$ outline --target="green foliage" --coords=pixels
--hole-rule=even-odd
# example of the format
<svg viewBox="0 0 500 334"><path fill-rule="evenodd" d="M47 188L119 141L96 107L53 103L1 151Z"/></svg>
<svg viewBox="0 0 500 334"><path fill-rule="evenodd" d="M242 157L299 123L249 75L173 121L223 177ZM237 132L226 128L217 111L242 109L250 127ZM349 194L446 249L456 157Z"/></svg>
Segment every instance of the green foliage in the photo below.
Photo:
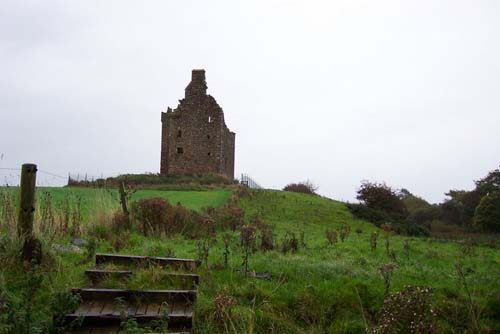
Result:
<svg viewBox="0 0 500 334"><path fill-rule="evenodd" d="M397 333L420 334L431 334L436 332L436 328L435 324L436 314L431 303L431 291L427 288L407 286L402 291L392 294L385 299L381 314L376 326L368 332L372 334L388 334Z"/></svg>
<svg viewBox="0 0 500 334"><path fill-rule="evenodd" d="M297 238L295 233L288 230L285 234L281 243L281 251L284 255L290 252L292 253L296 253L298 251L299 247L299 241Z"/></svg>
<svg viewBox="0 0 500 334"><path fill-rule="evenodd" d="M437 333L465 333L471 310L476 310L477 327L485 333L499 328L498 311L500 252L480 244L464 257L462 244L433 239L415 238L391 235L389 260L383 245L371 250L371 234L377 240L380 230L376 226L354 217L343 203L320 197L290 192L247 190L244 196L230 201L242 209L241 214L237 214L240 224L233 233L231 225L216 221L228 213L212 209L198 212L201 218L207 215L214 219L218 230L224 228L224 237L214 241L207 256L210 267L203 266L199 269L200 279L199 292L195 309L196 317L195 329L197 333L281 333L286 334L323 333L365 333L367 328L379 325L383 311L385 280L378 268L397 256L397 269L390 273L389 293L403 292L407 285L428 287L432 289L432 304L436 308ZM49 302L54 292L66 291L71 287L88 285L83 272L89 265L84 263L87 253L52 252L52 261L41 268L42 281L33 300L33 316L32 327L51 328L52 313ZM132 229L115 237L127 240L119 252L152 256L166 256L173 253L180 258L197 258L196 243L203 237L197 233L195 240L178 233L167 237L145 236ZM101 284L105 288L158 289L182 288L182 284L167 278L163 269L154 267L140 269L128 282L110 278ZM5 255L0 252L0 290L0 304L23 301L25 287L19 280L20 270L14 263L2 260ZM260 248L261 241L258 227L265 222L280 244L289 231L294 233L299 246L295 252L282 253L280 247L265 251ZM250 256L247 275L238 274L246 249L236 246L242 224L254 226L256 238L248 249ZM325 230L338 232L347 224L353 232L359 229L364 233L346 238L334 247L326 246ZM474 307L469 307L468 294L464 284L457 284L454 264L460 257L467 269L467 288L471 294ZM114 252L115 238L109 227L106 238L97 240L96 252ZM99 205L94 200L87 202L87 198L99 198L100 189L81 189L95 194L82 196L82 209L84 220L89 217L84 208ZM110 220L118 205L114 198L107 212ZM68 235L53 240L59 244L69 244ZM194 202L199 201L200 191L187 196ZM307 235L307 247L301 247L302 231ZM170 198L160 192L151 192L152 197ZM9 232L1 221L0 235ZM269 279L259 279L255 274L267 274ZM407 256L407 242L411 247L411 256ZM89 241L89 234L81 237ZM135 325L130 321L130 331ZM193 203L184 202L188 207ZM50 247L43 247L50 252Z"/></svg>
<svg viewBox="0 0 500 334"><path fill-rule="evenodd" d="M446 194L450 199L444 202L441 206L443 213L443 220L448 223L458 225L464 227L468 227L472 226L472 222L475 210L479 204L481 199L485 194L476 189L471 191L464 191L452 190Z"/></svg>
<svg viewBox="0 0 500 334"><path fill-rule="evenodd" d="M317 190L318 190L318 187L313 184L309 181L305 181L303 182L295 183L291 183L287 185L283 188L283 191L295 192L300 193L306 194L315 195Z"/></svg>
<svg viewBox="0 0 500 334"><path fill-rule="evenodd" d="M474 224L481 229L487 231L496 232L500 232L500 192L495 192L487 195L482 198L476 210L474 218Z"/></svg>
<svg viewBox="0 0 500 334"><path fill-rule="evenodd" d="M475 181L476 187L477 190L483 194L488 194L494 192L500 192L500 169L496 169L494 170L489 172L487 176L482 179Z"/></svg>
<svg viewBox="0 0 500 334"><path fill-rule="evenodd" d="M52 297L50 301L50 309L53 316L53 324L52 333L64 333L69 328L76 327L79 325L77 320L73 323L68 324L64 322L64 316L69 313L73 312L78 306L82 300L78 294L74 294L68 291L61 291L55 293Z"/></svg>
<svg viewBox="0 0 500 334"><path fill-rule="evenodd" d="M405 206L410 214L418 210L427 209L431 207L431 206L432 205L422 198L415 195L411 193L406 189L401 189L400 194L400 195Z"/></svg>
<svg viewBox="0 0 500 334"><path fill-rule="evenodd" d="M200 190L215 186L219 187L222 186L235 184L235 181L219 175L211 175L207 174L201 175L190 175L168 176L150 173L151 174L128 174L120 175L117 177L111 177L104 179L76 181L78 180L69 179L68 186L82 187L101 188L105 187L112 188L118 188L119 184L122 182L135 188L144 188L170 190Z"/></svg>
<svg viewBox="0 0 500 334"><path fill-rule="evenodd" d="M357 192L357 199L363 202L368 208L381 211L398 216L404 217L409 213L400 195L397 194L395 190L383 183L374 183L366 181L363 181Z"/></svg>

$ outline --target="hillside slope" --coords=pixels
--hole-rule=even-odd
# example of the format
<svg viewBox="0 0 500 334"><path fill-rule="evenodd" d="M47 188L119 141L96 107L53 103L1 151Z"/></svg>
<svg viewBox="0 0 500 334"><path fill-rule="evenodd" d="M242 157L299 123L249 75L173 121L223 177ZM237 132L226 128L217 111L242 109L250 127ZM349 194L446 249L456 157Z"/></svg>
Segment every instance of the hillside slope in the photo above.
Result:
<svg viewBox="0 0 500 334"><path fill-rule="evenodd" d="M248 257L249 276L242 273L244 254L239 231L218 230L216 235L204 234L202 239L192 240L181 236L148 238L135 231L114 232L101 226L96 243L96 251L159 256L173 255L186 258L201 258L208 253L208 257L200 269L201 281L196 309L195 327L199 333L365 333L366 328L377 326L383 304L385 287L380 268L391 268L389 293L400 291L408 284L431 288L435 315L436 333L493 332L499 328L500 270L500 250L451 242L388 235L386 239L381 231L369 223L354 219L343 203L315 196L284 192L259 190L250 192L236 200L245 213L244 223L270 226L274 236L274 250L262 251L259 231L254 250ZM75 286L88 285L82 271L91 264L87 252L57 252L49 248L46 263L39 269L42 279L40 290L33 300L33 319L44 322L50 319L50 302L55 294ZM24 292L22 283L23 271L10 260L0 256L0 294L14 295L20 298ZM158 271L143 273L129 283L106 281L106 287L150 287L152 278L159 289L170 288L169 283L159 279ZM186 206L198 209L203 201L198 192L163 194L154 191L143 196L164 196L174 201L181 197ZM326 230L337 233L337 243L333 246L327 242ZM370 247L371 234L378 231L377 248ZM339 238L347 225L351 231L343 242ZM471 319L470 304L477 312L477 319ZM216 201L223 204L231 194L225 194ZM60 244L69 243L69 237L54 241ZM457 266L466 275L463 280L457 271ZM223 265L227 255L228 266ZM266 278L253 277L255 273ZM226 251L224 241L229 245Z"/></svg>

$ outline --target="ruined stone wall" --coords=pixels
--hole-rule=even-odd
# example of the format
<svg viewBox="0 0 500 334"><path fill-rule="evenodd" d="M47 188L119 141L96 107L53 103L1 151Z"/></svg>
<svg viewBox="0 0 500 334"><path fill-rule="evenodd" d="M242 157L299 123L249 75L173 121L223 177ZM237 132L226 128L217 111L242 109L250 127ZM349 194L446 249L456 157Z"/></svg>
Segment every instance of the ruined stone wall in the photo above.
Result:
<svg viewBox="0 0 500 334"><path fill-rule="evenodd" d="M228 129L225 123L223 111L212 96L206 94L205 70L192 70L192 80L186 88L184 99L180 100L178 107L173 110L169 108L166 113L162 113L162 127L161 164L160 173L166 175L199 174L217 174L226 176L234 179L234 164L235 134Z"/></svg>

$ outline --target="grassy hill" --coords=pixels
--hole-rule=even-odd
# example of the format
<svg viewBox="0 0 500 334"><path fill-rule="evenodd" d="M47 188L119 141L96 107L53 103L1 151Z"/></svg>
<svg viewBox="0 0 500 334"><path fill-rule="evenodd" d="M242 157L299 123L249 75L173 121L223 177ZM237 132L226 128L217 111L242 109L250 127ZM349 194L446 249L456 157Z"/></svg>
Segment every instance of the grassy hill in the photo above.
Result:
<svg viewBox="0 0 500 334"><path fill-rule="evenodd" d="M252 275L241 274L244 250L240 246L239 231L218 230L216 235L192 240L179 235L167 238L146 238L136 231L128 231L118 236L104 233L96 245L97 251L163 256L170 255L199 258L202 243L209 245L207 264L200 269L201 282L196 310L196 333L364 333L366 328L379 325L386 287L381 272L391 272L389 294L401 291L407 284L430 288L436 333L493 333L500 328L500 284L500 250L461 243L387 235L369 223L354 219L343 203L316 196L276 191L253 191L237 200L237 204L245 211L245 223L264 224L273 231L275 250L263 251L259 246L261 239L257 238L255 250L249 257L249 265ZM50 302L56 294L69 288L88 285L82 271L92 265L87 253L61 252L50 250L46 256L46 263L39 269L40 285L31 299L34 325L50 319ZM189 208L201 211L201 207L222 205L231 197L231 190L214 190L197 192L142 190L134 194L134 198L163 197L174 203L178 201ZM0 257L0 299L22 300L27 288L23 284L26 279L21 267L9 258L9 243L4 241L4 255ZM48 189L58 204L68 192L81 198L88 220L92 220L92 209L107 201L101 208L110 210L119 206L116 200L105 191L90 189ZM326 231L336 232L338 238L348 225L350 232L343 242L339 238L334 246L327 242ZM127 284L136 288L144 287L152 273L143 273ZM228 268L224 266L224 239L229 240ZM373 232L378 232L377 247L373 251L370 240ZM64 236L50 242L68 245L70 237ZM8 235L6 225L0 223L0 234ZM160 280L156 282L158 288L169 288L168 284ZM107 287L121 286L119 282L105 282ZM266 279L252 277L254 272L266 275ZM389 243L387 252L386 239Z"/></svg>
<svg viewBox="0 0 500 334"><path fill-rule="evenodd" d="M117 209L119 208L119 197L117 189L84 188L82 187L42 187L37 189L37 204L40 205L45 194L49 194L52 200L52 204L56 209L61 209L64 205L65 200L69 201L70 206L74 206L79 198L81 202L81 210L84 221L90 220L95 217L96 212L105 212ZM217 207L227 202L233 190L226 188L221 189L216 189L193 191L182 190L180 191L141 189L135 191L132 195L131 201L135 201L146 198L160 197L166 199L172 204L180 203L187 208L198 211L205 207ZM17 199L18 187L0 187L0 193L9 193L15 201Z"/></svg>

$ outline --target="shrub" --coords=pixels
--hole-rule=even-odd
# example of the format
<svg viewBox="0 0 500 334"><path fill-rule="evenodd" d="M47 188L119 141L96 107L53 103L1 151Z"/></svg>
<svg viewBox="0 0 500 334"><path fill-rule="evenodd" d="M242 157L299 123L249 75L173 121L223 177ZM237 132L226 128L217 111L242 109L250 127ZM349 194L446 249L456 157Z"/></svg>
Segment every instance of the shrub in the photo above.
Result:
<svg viewBox="0 0 500 334"><path fill-rule="evenodd" d="M402 291L392 294L385 299L382 311L377 325L368 332L374 334L388 334L397 333L420 334L430 334L435 332L435 312L431 304L431 291L427 288L407 286Z"/></svg>
<svg viewBox="0 0 500 334"><path fill-rule="evenodd" d="M108 226L109 225L94 224L90 226L89 234L90 236L99 240L108 240L111 236L110 230Z"/></svg>
<svg viewBox="0 0 500 334"><path fill-rule="evenodd" d="M384 281L384 285L385 289L384 294L386 295L389 293L390 287L392 280L392 276L393 272L396 268L396 265L393 263L389 263L387 264L383 264L379 267L379 271Z"/></svg>
<svg viewBox="0 0 500 334"><path fill-rule="evenodd" d="M369 207L365 204L354 204L348 203L347 206L350 211L354 215L358 218L368 221L376 225L376 226L380 226L383 222L388 221L393 221L392 215L381 210L375 209Z"/></svg>
<svg viewBox="0 0 500 334"><path fill-rule="evenodd" d="M118 210L114 212L112 219L112 224L111 228L115 233L129 228L129 216L121 211Z"/></svg>
<svg viewBox="0 0 500 334"><path fill-rule="evenodd" d="M318 187L313 184L309 181L304 181L306 182L292 183L291 183L287 185L282 189L285 191L295 192L307 194L316 194Z"/></svg>
<svg viewBox="0 0 500 334"><path fill-rule="evenodd" d="M165 228L168 221L168 212L171 206L167 201L161 198L150 198L137 201L133 207L132 205L134 216L139 222L142 226L142 232L146 235L151 232L156 233L160 233L165 231Z"/></svg>
<svg viewBox="0 0 500 334"><path fill-rule="evenodd" d="M406 216L408 212L405 205L400 196L390 187L382 183L372 183L367 181L363 181L360 188L358 189L356 198L364 203L369 208L384 211L382 212L397 214L402 216Z"/></svg>
<svg viewBox="0 0 500 334"><path fill-rule="evenodd" d="M255 239L256 229L254 226L246 224L248 225L243 225L240 229L240 242L242 247L244 251L244 256L242 265L244 266L245 274L248 273L249 256L251 252L253 252L255 248L255 244L256 238Z"/></svg>
<svg viewBox="0 0 500 334"><path fill-rule="evenodd" d="M190 212L184 207L180 203L176 203L178 204L174 206L169 208L168 216L167 220L166 229L167 234L182 232L186 226L187 226L191 219Z"/></svg>
<svg viewBox="0 0 500 334"><path fill-rule="evenodd" d="M439 207L437 206L429 206L431 207L423 208L419 208L414 211L408 216L407 220L409 223L420 224L427 224L432 221L440 218L441 216L441 211Z"/></svg>
<svg viewBox="0 0 500 334"><path fill-rule="evenodd" d="M260 245L259 244L260 250L265 251L273 250L274 248L274 234L271 228L269 227L265 227L267 228L261 228L259 229Z"/></svg>
<svg viewBox="0 0 500 334"><path fill-rule="evenodd" d="M485 231L500 232L500 192L495 192L487 195L482 198L475 212L474 219L474 225Z"/></svg>
<svg viewBox="0 0 500 334"><path fill-rule="evenodd" d="M321 298L314 290L313 286L307 286L305 290L298 294L295 301L293 306L295 309L296 317L308 326L310 327L315 326L324 327L327 321L328 316L327 312L330 305L326 305L318 300Z"/></svg>
<svg viewBox="0 0 500 334"><path fill-rule="evenodd" d="M243 221L244 213L242 209L236 206L225 207L221 208L216 211L216 221L221 224L223 228L230 228L234 232L241 225Z"/></svg>
<svg viewBox="0 0 500 334"><path fill-rule="evenodd" d="M339 229L340 238L343 243L348 237L350 233L350 226L346 224Z"/></svg>
<svg viewBox="0 0 500 334"><path fill-rule="evenodd" d="M325 232L326 237L329 245L334 246L335 246L338 240L338 236L337 231L331 229L327 229Z"/></svg>
<svg viewBox="0 0 500 334"><path fill-rule="evenodd" d="M299 245L299 241L296 236L294 232L287 231L283 239L281 247L281 251L284 255L285 254L289 252L296 253L298 250Z"/></svg>

